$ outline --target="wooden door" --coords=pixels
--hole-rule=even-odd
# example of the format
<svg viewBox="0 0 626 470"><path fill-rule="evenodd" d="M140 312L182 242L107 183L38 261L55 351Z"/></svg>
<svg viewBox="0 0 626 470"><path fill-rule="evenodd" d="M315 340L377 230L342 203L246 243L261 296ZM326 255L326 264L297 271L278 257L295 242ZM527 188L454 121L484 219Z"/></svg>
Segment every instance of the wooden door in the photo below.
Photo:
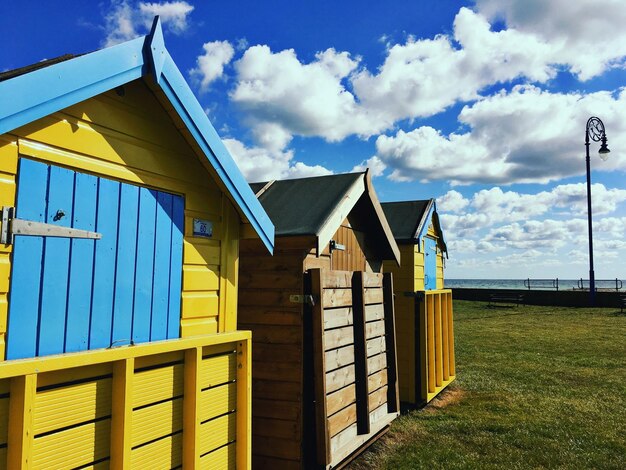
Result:
<svg viewBox="0 0 626 470"><path fill-rule="evenodd" d="M309 273L312 297L314 302L312 309L312 327L315 398L315 422L317 449L317 463L328 468L334 467L368 444L377 435L398 415L399 407L393 302L393 290L390 273L383 282L383 274L358 272L311 269Z"/></svg>
<svg viewBox="0 0 626 470"><path fill-rule="evenodd" d="M100 240L61 237L33 236L14 236L7 341L7 359L32 357L179 337L182 269L182 245L184 214L184 199L180 196L123 183L21 158L18 175L16 218L101 233Z"/></svg>
<svg viewBox="0 0 626 470"><path fill-rule="evenodd" d="M424 249L425 275L424 280L425 290L436 290L436 275L437 247L436 240L425 236L424 243Z"/></svg>

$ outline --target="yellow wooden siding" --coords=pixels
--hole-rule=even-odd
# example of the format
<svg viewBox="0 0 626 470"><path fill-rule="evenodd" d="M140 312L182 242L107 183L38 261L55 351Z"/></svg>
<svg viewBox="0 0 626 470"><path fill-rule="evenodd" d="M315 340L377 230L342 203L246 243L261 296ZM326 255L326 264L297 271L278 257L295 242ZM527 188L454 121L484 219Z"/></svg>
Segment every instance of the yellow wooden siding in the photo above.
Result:
<svg viewBox="0 0 626 470"><path fill-rule="evenodd" d="M171 468L182 465L187 451L193 454L184 468L213 468L250 468L250 333L232 332L193 338L151 343L127 347L0 363L0 376L5 377L0 383L0 469L71 468ZM203 389L186 391L194 374L196 383ZM198 363L191 368L186 360L196 357ZM195 408L187 406L186 399L199 403ZM170 360L182 358L179 363L171 364ZM108 376L101 376L103 370L109 370ZM185 446L185 440L195 444Z"/></svg>
<svg viewBox="0 0 626 470"><path fill-rule="evenodd" d="M18 155L104 177L183 195L185 199L185 224L183 254L183 282L181 316L181 336L186 336L236 330L238 247L240 217L230 201L211 176L201 159L183 137L181 132L145 84L140 80L125 85L123 96L111 91L77 104L17 129L0 138L0 205L15 206L15 178L17 170ZM10 247L0 245L0 358L4 358L4 340L6 329ZM209 239L193 236L193 218L211 221L214 235Z"/></svg>
<svg viewBox="0 0 626 470"><path fill-rule="evenodd" d="M17 170L18 152L17 140L14 136L0 136L0 207L7 206L15 206L16 187L15 182L15 175ZM7 319L8 311L8 297L10 273L10 260L11 246L4 245L0 245L0 360L5 357Z"/></svg>

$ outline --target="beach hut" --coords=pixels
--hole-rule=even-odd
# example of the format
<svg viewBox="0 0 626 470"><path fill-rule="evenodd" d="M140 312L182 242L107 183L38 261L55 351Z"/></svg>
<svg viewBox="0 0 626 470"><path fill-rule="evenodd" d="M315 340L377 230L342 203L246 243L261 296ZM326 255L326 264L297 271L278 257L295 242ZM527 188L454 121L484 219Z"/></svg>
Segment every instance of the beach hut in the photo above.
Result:
<svg viewBox="0 0 626 470"><path fill-rule="evenodd" d="M273 227L165 48L160 24L157 18L149 35L85 55L67 56L0 74L0 202L2 208L0 268L0 468L250 468L250 333L236 330L238 258L240 232L253 231L265 251L272 251Z"/></svg>
<svg viewBox="0 0 626 470"><path fill-rule="evenodd" d="M251 184L254 191L276 227L275 255L271 258L258 240L241 240L239 327L251 330L254 338L252 383L253 389L253 468L333 468L355 455L381 434L398 414L399 408L396 373L394 316L391 276L382 272L382 260L399 261L398 249L381 209L368 173L354 173Z"/></svg>
<svg viewBox="0 0 626 470"><path fill-rule="evenodd" d="M398 335L397 339L400 397L402 401L414 405L427 403L455 379L452 291L444 288L444 267L447 250L434 199L415 201L382 203L382 207L398 244L402 258L402 266L385 262L385 270L393 273Z"/></svg>

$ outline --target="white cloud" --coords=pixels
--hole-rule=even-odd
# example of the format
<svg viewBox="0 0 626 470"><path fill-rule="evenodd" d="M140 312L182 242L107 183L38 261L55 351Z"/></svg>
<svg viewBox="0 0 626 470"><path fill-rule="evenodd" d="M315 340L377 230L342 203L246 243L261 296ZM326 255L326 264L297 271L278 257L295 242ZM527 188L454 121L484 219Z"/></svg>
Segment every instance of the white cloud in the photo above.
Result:
<svg viewBox="0 0 626 470"><path fill-rule="evenodd" d="M320 136L329 141L338 141L353 133L366 138L391 128L399 120L433 115L459 101L471 101L479 98L479 89L497 82L506 82L521 76L537 81L545 81L554 76L555 69L549 64L550 48L532 35L522 36L515 31L492 32L486 19L466 8L461 8L455 20L455 37L440 35L433 39L417 40L410 36L405 44L396 44L388 49L385 61L375 74L360 67L360 58L332 49L317 53L314 62L301 63L292 49L274 53L266 46L252 46L236 64L238 82L230 97L251 117L252 122L270 122L283 126L289 133L307 136Z"/></svg>
<svg viewBox="0 0 626 470"><path fill-rule="evenodd" d="M269 123L280 126L291 135L296 134L306 136L321 136L330 141L338 141L353 133L369 135L385 127L380 125L373 127L357 104L354 96L345 87L343 81L355 70L359 63L359 58L353 59L347 52L336 52L333 48L317 54L313 62L306 64L301 63L292 49L274 53L266 46L253 46L246 51L241 59L235 62L235 68L237 72L237 85L229 96L248 116L249 123L253 128L261 123Z"/></svg>
<svg viewBox="0 0 626 470"><path fill-rule="evenodd" d="M531 220L535 218L559 214L563 216L586 216L587 211L586 200L586 184L557 185L549 191L542 191L534 194L505 191L498 187L478 191L470 198L465 198L453 189L437 200L439 211L444 225L452 238L474 234L479 230L505 223ZM593 214L597 217L615 212L621 203L626 201L626 190L613 188L608 190L603 184L592 184ZM613 218L601 218L600 220L620 220ZM617 232L622 224L617 222ZM604 222L601 229L606 230Z"/></svg>
<svg viewBox="0 0 626 470"><path fill-rule="evenodd" d="M289 150L275 149L271 149L260 147L248 147L239 140L226 138L222 140L235 160L246 179L250 182L268 181L274 179L284 179L326 175L333 173L331 171L319 165L309 166L301 162L293 162L293 151Z"/></svg>
<svg viewBox="0 0 626 470"><path fill-rule="evenodd" d="M623 26L626 22L626 11L623 0L573 0L476 0L477 10L490 19L503 19L509 28L514 28L522 34L531 34L552 45L554 61L568 65L573 73L577 74L581 80L586 80L601 73L611 67L623 65L626 54L626 31Z"/></svg>
<svg viewBox="0 0 626 470"><path fill-rule="evenodd" d="M440 212L444 212L459 213L469 205L470 201L467 199L459 192L454 190L450 190L443 196L437 199L437 207Z"/></svg>
<svg viewBox="0 0 626 470"><path fill-rule="evenodd" d="M180 34L187 30L188 26L187 20L187 16L194 10L193 6L184 1L174 1L176 2L154 3L147 3L141 2L139 5L139 12L145 19L144 24L148 27L151 27L153 17L158 15L163 23L167 25L170 30L178 34Z"/></svg>
<svg viewBox="0 0 626 470"><path fill-rule="evenodd" d="M194 7L184 1L153 3L140 2L136 8L126 0L111 0L111 9L105 16L105 28L106 37L103 42L105 48L134 38L142 34L146 34L151 26L154 16L159 15L164 28L175 34L180 34L186 31L188 27L187 17L193 11Z"/></svg>
<svg viewBox="0 0 626 470"><path fill-rule="evenodd" d="M118 1L114 0L111 5L113 9L105 15L105 30L107 34L103 45L107 47L135 38L138 34L135 29L134 18L134 12L130 5L125 1Z"/></svg>
<svg viewBox="0 0 626 470"><path fill-rule="evenodd" d="M626 148L626 93L623 89L615 96L608 92L598 92L586 95L578 93L551 93L532 86L516 86L509 92L503 91L463 108L457 119L471 129L463 134L451 133L447 137L431 127L423 126L408 132L401 130L392 136L381 135L376 141L377 155L391 170L390 178L397 181L430 180L449 180L459 185L476 182L502 184L521 182L546 182L565 177L584 174L584 136L586 119L594 113L600 114L607 128L610 145L616 148ZM626 169L626 155L615 152L606 164L594 160L594 170Z"/></svg>
<svg viewBox="0 0 626 470"><path fill-rule="evenodd" d="M227 41L214 41L203 44L204 54L196 58L196 67L190 70L190 75L199 82L202 91L206 91L212 82L222 77L224 70L224 66L230 62L234 55L234 47Z"/></svg>
<svg viewBox="0 0 626 470"><path fill-rule="evenodd" d="M478 92L487 85L509 81L518 77L527 77L531 80L543 82L554 76L555 70L551 64L551 49L549 45L540 41L533 35L523 35L513 30L497 32L491 31L489 23L481 16L466 8L461 8L454 21L454 38L443 35L430 39L415 40L411 36L405 44L397 44L390 48L384 63L376 74L363 70L353 78L354 90L365 107L389 116L387 120L394 121L407 118L432 116L459 101L471 101L478 98Z"/></svg>
<svg viewBox="0 0 626 470"><path fill-rule="evenodd" d="M383 175L386 168L386 165L377 157L372 157L371 159L365 160L358 165L353 167L352 172L362 172L369 168L372 177L378 177Z"/></svg>

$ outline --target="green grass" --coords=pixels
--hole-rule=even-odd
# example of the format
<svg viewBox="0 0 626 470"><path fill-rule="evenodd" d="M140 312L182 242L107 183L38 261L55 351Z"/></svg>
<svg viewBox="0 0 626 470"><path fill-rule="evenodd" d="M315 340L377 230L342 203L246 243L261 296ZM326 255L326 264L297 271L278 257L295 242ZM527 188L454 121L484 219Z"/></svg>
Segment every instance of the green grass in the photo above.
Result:
<svg viewBox="0 0 626 470"><path fill-rule="evenodd" d="M517 468L626 469L626 317L611 309L598 309L522 306L515 308L487 308L484 302L454 301L457 380L425 408L403 415L392 424L390 431L349 467L353 470L369 469L474 468L486 469Z"/></svg>

